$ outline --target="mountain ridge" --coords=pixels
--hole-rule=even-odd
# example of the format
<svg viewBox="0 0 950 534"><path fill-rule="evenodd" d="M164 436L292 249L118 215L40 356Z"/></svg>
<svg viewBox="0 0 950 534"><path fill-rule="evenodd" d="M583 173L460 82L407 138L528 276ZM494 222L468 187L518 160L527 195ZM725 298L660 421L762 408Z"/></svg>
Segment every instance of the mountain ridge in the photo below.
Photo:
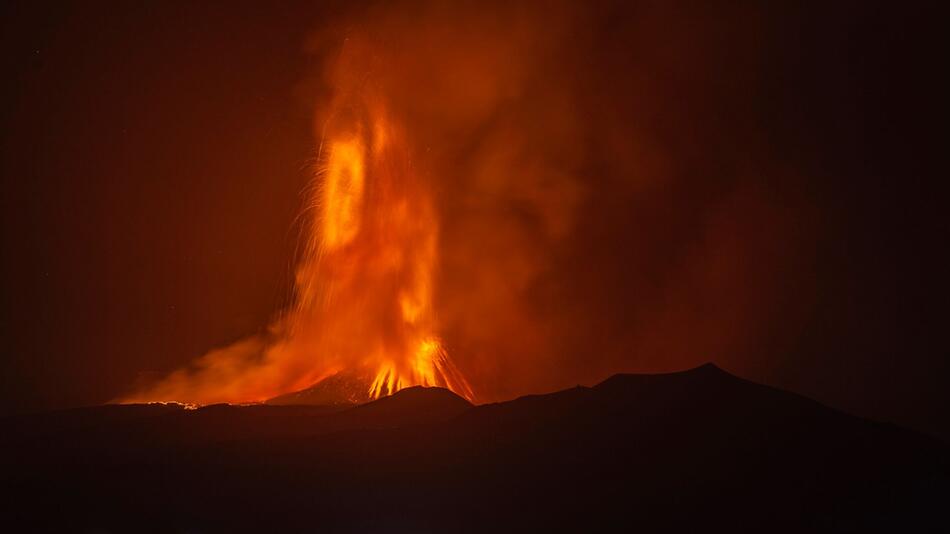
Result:
<svg viewBox="0 0 950 534"><path fill-rule="evenodd" d="M0 443L0 482L8 495L9 519L42 530L89 528L133 531L146 524L152 529L213 531L280 530L366 531L378 529L484 531L494 528L615 530L632 519L645 531L689 531L710 526L739 530L898 530L946 523L941 506L950 495L950 454L945 443L896 427L852 417L795 394L744 380L711 365L680 372L650 375L617 374L595 385L474 406L445 389L417 387L356 407L219 405L190 410L163 407L111 406L49 418L0 419L8 437ZM59 515L42 512L53 503L63 511Z"/></svg>

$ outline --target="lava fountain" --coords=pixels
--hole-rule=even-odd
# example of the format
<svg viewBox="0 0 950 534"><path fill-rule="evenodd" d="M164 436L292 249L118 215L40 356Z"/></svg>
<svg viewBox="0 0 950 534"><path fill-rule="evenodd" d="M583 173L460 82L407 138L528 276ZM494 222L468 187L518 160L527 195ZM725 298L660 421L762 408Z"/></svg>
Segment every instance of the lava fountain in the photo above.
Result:
<svg viewBox="0 0 950 534"><path fill-rule="evenodd" d="M412 167L412 150L402 129L388 115L384 96L362 76L341 76L327 119L320 126L318 161L304 214L306 226L302 257L296 269L293 305L272 323L267 335L255 336L205 355L188 368L176 371L156 384L122 400L126 402L178 401L198 404L258 402L324 384L334 384L321 398L333 402L359 402L374 399L413 385L445 387L472 401L474 393L439 339L433 300L438 260L439 223L428 182Z"/></svg>

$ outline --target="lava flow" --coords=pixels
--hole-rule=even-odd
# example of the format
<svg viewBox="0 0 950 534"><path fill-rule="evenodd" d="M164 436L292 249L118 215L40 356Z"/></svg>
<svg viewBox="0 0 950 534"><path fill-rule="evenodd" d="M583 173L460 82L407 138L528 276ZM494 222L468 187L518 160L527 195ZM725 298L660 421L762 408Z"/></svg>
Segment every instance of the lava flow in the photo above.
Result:
<svg viewBox="0 0 950 534"><path fill-rule="evenodd" d="M126 402L176 401L203 404L218 402L242 403L263 401L314 386L346 383L323 397L330 402L359 402L388 395L408 386L442 386L472 401L474 392L452 361L439 338L433 304L438 253L439 226L429 186L413 168L405 134L388 116L384 99L372 87L351 77L343 77L322 130L319 160L307 210L307 232L302 258L296 270L294 303L271 327L266 336L255 336L203 356L190 368L176 371L152 387L122 400Z"/></svg>

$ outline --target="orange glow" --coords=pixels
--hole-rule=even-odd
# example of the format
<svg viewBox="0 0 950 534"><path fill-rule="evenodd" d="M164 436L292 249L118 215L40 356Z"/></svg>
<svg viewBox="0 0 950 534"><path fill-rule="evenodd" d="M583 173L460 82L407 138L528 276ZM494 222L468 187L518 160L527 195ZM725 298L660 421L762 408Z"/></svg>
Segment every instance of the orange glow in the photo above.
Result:
<svg viewBox="0 0 950 534"><path fill-rule="evenodd" d="M433 304L438 258L439 223L429 185L412 164L412 150L402 129L389 118L384 97L365 87L354 90L346 85L353 80L343 72L339 96L330 104L329 120L320 127L323 137L307 212L307 234L303 256L296 269L294 305L273 324L268 336L256 336L201 357L191 369L177 371L150 389L122 400L131 402L175 400L200 404L257 402L306 388L340 372L365 384L365 394L347 396L340 401L365 401L415 385L445 387L473 401L475 394L439 340Z"/></svg>
<svg viewBox="0 0 950 534"><path fill-rule="evenodd" d="M359 210L362 200L364 184L363 147L359 138L350 140L334 142L330 149L330 154L323 184L324 192L323 199L323 224L322 228L323 246L328 250L336 249L352 240L359 231Z"/></svg>
<svg viewBox="0 0 950 534"><path fill-rule="evenodd" d="M733 54L717 47L722 30L712 16L668 34L681 10L651 7L617 27L615 6L581 2L497 2L395 2L353 3L323 21L301 43L312 64L295 83L295 94L314 102L312 151L297 157L313 160L313 174L298 221L302 235L291 272L292 292L280 314L263 331L208 353L125 401L257 402L315 387L305 398L361 402L413 385L443 385L465 397L491 401L597 382L618 371L663 372L693 367L711 358L733 369L760 343L773 342L772 327L798 335L785 319L795 310L802 322L811 303L795 301L782 277L811 265L807 241L818 218L812 200L795 187L772 187L762 180L793 178L794 172L750 151L761 136L719 144L723 104L722 70L731 68ZM215 331L236 326L232 308L214 320ZM235 272L264 273L264 260L252 270L236 264ZM671 76L653 75L672 66Z"/></svg>

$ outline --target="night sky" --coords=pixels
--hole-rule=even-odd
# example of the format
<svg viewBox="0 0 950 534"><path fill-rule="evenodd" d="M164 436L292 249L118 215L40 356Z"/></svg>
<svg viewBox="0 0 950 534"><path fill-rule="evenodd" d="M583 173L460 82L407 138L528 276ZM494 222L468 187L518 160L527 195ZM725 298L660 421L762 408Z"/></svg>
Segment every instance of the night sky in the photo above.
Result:
<svg viewBox="0 0 950 534"><path fill-rule="evenodd" d="M442 222L444 334L460 365L487 401L595 382L616 372L673 371L711 360L732 373L799 393L841 409L950 438L946 319L947 287L945 198L934 185L944 174L943 134L936 114L947 93L937 85L937 17L913 6L854 2L805 9L793 2L741 2L726 9L695 4L603 3L591 8L481 7L469 3L431 13L416 3L128 3L6 3L2 8L2 250L3 346L0 358L0 414L107 402L208 352L264 329L290 297L302 199L316 155L314 124L327 95L318 75L335 42L353 28L383 29L409 52L391 70L408 78L392 84L394 105L434 153ZM561 169L570 177L547 189L482 189L475 170L510 131L527 140L517 162L531 169ZM459 73L474 72L492 89L515 87L470 114L452 113L454 84L472 83ZM521 265L530 265L522 285L494 300L469 293ZM461 41L431 56L411 36L428 24L446 28L440 36ZM524 25L506 29L511 14ZM492 309L505 321L494 327Z"/></svg>

